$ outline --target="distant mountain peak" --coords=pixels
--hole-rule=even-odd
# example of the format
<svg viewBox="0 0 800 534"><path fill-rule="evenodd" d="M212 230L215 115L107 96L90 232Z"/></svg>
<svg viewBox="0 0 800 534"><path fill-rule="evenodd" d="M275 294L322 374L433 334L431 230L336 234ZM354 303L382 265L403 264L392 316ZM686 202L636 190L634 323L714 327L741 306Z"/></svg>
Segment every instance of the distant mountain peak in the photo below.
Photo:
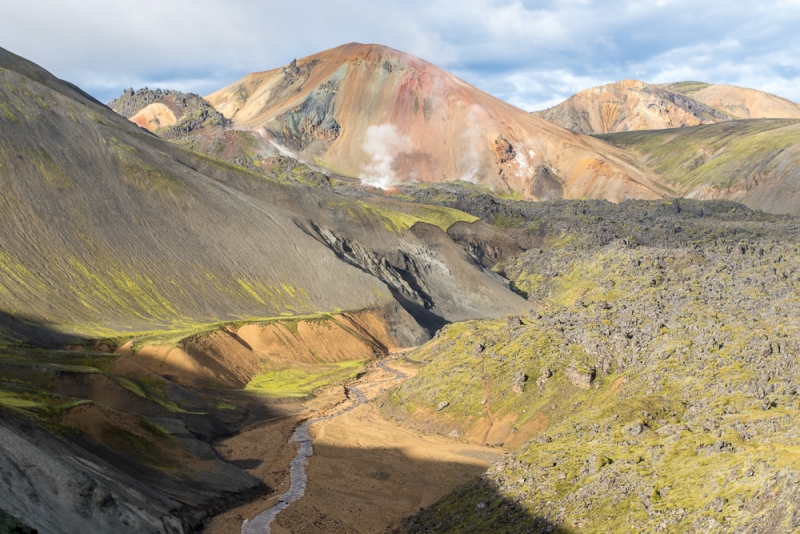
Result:
<svg viewBox="0 0 800 534"><path fill-rule="evenodd" d="M762 91L726 85L692 81L658 84L650 84L637 80L628 79L590 88L579 92L560 104L534 114L575 132L593 135L639 130L652 130L709 124L738 119L769 118L800 118L800 105Z"/></svg>
<svg viewBox="0 0 800 534"><path fill-rule="evenodd" d="M647 130L699 125L731 120L731 116L682 93L671 91L661 86L649 84L638 80L627 79L622 81L594 87L581 91L557 106L535 113L539 116L573 131L586 134L601 134L635 130Z"/></svg>

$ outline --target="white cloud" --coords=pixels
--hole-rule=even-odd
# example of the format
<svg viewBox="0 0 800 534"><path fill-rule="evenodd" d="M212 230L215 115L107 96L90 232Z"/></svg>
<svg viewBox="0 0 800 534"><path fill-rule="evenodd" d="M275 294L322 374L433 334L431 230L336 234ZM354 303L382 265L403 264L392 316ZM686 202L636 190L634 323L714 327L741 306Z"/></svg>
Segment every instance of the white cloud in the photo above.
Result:
<svg viewBox="0 0 800 534"><path fill-rule="evenodd" d="M276 68L296 58L351 41L380 43L412 53L458 73L469 82L524 109L544 108L589 85L625 78L664 81L691 78L712 82L734 83L774 91L800 101L800 33L800 1L780 0L770 2L669 0L388 0L376 3L365 0L266 2L262 0L188 0L116 2L105 0L5 0L0 25L1 45L78 84L102 100L110 100L128 86L173 87L205 94L232 82L248 72Z"/></svg>

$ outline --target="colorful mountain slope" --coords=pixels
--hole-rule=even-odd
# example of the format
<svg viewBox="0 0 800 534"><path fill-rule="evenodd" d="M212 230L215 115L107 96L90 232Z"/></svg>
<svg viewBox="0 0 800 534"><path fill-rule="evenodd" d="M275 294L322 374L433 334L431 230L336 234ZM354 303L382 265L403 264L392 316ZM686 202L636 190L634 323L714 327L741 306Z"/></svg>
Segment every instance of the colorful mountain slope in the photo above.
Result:
<svg viewBox="0 0 800 534"><path fill-rule="evenodd" d="M758 90L722 84L706 84L698 82L680 82L671 84L665 84L661 87L669 90L689 95L696 100L737 118L745 119L768 118L781 118L800 119L800 104L788 100L772 94Z"/></svg>
<svg viewBox="0 0 800 534"><path fill-rule="evenodd" d="M285 152L345 176L361 177L365 182L381 186L410 181L427 182L460 179L483 184L499 192L519 194L526 199L573 197L606 198L617 202L626 198L656 198L662 195L649 172L624 161L623 154L594 139L568 132L488 95L430 63L386 47L375 45L349 44L292 62L286 67L253 74L205 98L237 128L252 130Z"/></svg>
<svg viewBox="0 0 800 534"><path fill-rule="evenodd" d="M499 313L524 303L479 267L438 228L415 223L436 218L410 216L393 209L389 201L356 200L298 184L284 183L182 149L148 133L30 63L4 51L0 57L3 103L0 115L0 176L4 209L0 213L0 308L17 321L25 318L78 334L97 336L123 331L178 328L230 319L385 307L397 297L421 319L437 325L494 309ZM461 284L485 288L482 296L455 299L451 296Z"/></svg>
<svg viewBox="0 0 800 534"><path fill-rule="evenodd" d="M697 99L669 89L635 80L625 80L618 82L595 87L579 92L557 106L536 113L536 115L573 131L586 134L601 134L634 130L648 130L689 126L719 122L733 119L729 114L719 111Z"/></svg>

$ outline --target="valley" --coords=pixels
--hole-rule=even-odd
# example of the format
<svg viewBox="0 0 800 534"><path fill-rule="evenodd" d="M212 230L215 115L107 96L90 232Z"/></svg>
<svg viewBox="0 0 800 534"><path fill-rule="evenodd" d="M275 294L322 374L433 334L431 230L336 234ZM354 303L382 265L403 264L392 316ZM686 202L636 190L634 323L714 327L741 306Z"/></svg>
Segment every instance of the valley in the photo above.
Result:
<svg viewBox="0 0 800 534"><path fill-rule="evenodd" d="M415 369L406 367L397 358L408 351L402 351L367 369L364 376L348 384L349 396L345 398L341 385L315 399L309 407L310 421L329 418L315 423L309 428L313 441L313 453L306 465L308 480L303 496L277 515L270 525L271 532L381 532L399 525L401 520L436 501L441 495L480 474L495 460L504 457L501 451L407 429L383 418L373 404L375 398L404 379L395 369L414 374ZM245 432L216 446L230 461L256 464L261 460L274 462L275 444L270 436L275 435L285 444L296 423L290 422ZM251 522L242 532L261 532L265 527L255 517L277 502L278 495L268 495L258 502L235 509L214 519L204 532L211 534L236 531L245 518ZM287 489L289 480L285 457L280 474L285 479L275 481L281 496ZM260 464L252 473L267 471ZM356 388L365 398L357 401Z"/></svg>
<svg viewBox="0 0 800 534"><path fill-rule="evenodd" d="M0 533L374 533L724 532L774 534L800 530L800 452L796 424L800 411L800 325L799 105L761 91L695 81L653 85L631 79L590 89L540 113L522 111L420 58L384 46L349 43L249 75L205 97L171 89L127 89L107 106L26 59L0 48Z"/></svg>

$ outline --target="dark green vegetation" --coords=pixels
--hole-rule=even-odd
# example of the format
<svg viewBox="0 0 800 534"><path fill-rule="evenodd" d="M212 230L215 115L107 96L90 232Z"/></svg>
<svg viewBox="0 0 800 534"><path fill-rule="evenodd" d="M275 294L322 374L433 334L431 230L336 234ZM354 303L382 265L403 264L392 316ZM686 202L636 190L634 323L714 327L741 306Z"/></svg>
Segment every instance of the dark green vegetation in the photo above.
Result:
<svg viewBox="0 0 800 534"><path fill-rule="evenodd" d="M5 513L43 532L192 532L209 516L268 490L263 483L221 459L208 443L252 423L279 416L260 385L273 384L279 395L305 395L327 382L351 378L359 364L307 364L301 376L282 367L271 382L266 375L248 391L241 391L259 371L259 354L235 333L244 323L282 323L289 344L298 339L298 318L328 317L343 311L369 311L373 319L360 331L356 321L338 330L376 349L420 343L445 323L526 311L530 306L444 233L452 223L475 219L455 210L410 205L376 197L352 198L331 191L327 177L278 155L258 166L260 146L231 143L245 160L227 157L225 141L237 132L222 131L211 115L194 121L191 105L203 115L203 104L187 98L188 124L172 144L148 132L35 65L0 48L0 473L0 502ZM126 354L107 355L130 339L134 342ZM373 343L369 325L379 328L383 341ZM161 92L158 98L178 100L187 95Z"/></svg>
<svg viewBox="0 0 800 534"><path fill-rule="evenodd" d="M723 198L740 202L752 208L775 213L798 213L800 202L800 121L785 119L761 119L757 120L743 120L676 129L617 133L597 136L605 141L629 151L639 158L631 160L652 170L662 178L662 184L673 194L703 199Z"/></svg>
<svg viewBox="0 0 800 534"><path fill-rule="evenodd" d="M498 265L536 307L536 312L506 321L479 321L449 326L411 357L427 364L419 374L385 398L384 411L411 424L448 434L454 431L481 439L483 429L492 425L486 436L503 435L522 446L478 481L458 490L407 523L407 532L736 532L781 533L799 529L796 485L800 479L797 419L800 414L800 349L797 317L800 304L800 220L754 212L733 203L678 200L667 202L548 202L515 211L505 203L505 216L493 219L525 232L537 244L523 254Z"/></svg>

